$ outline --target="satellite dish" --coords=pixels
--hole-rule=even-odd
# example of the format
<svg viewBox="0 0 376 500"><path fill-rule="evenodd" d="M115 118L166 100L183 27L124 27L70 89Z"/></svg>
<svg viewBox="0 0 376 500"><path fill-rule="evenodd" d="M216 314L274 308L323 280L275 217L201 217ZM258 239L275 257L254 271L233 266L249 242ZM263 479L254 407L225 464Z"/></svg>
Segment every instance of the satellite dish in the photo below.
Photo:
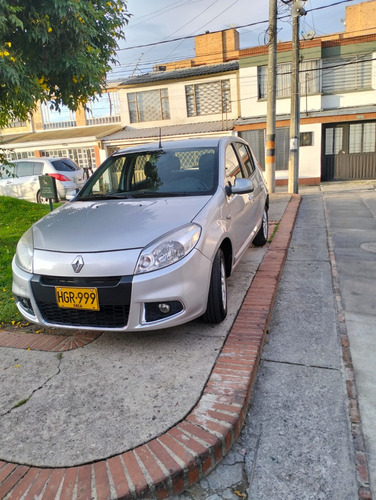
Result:
<svg viewBox="0 0 376 500"><path fill-rule="evenodd" d="M304 34L302 35L305 40L311 40L315 37L316 33L314 30L312 30L306 33L302 33Z"/></svg>

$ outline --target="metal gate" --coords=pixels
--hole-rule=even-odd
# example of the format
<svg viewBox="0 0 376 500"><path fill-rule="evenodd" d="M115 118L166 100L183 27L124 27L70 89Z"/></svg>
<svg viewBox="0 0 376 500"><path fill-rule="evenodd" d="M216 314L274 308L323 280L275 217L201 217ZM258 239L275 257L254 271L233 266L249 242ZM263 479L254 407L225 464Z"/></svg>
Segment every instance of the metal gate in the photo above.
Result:
<svg viewBox="0 0 376 500"><path fill-rule="evenodd" d="M322 181L360 179L376 179L376 122L369 122L361 122L333 124L329 125L323 127L323 140Z"/></svg>

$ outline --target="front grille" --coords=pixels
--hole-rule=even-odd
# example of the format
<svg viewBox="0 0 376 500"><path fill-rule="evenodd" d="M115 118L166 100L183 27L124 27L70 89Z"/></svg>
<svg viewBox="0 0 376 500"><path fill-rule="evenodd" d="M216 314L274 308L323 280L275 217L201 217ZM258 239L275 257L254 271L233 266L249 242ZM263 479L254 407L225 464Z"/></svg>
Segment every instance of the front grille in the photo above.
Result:
<svg viewBox="0 0 376 500"><path fill-rule="evenodd" d="M34 275L31 281L31 285L36 303L44 320L49 323L74 327L99 328L125 328L128 322L131 299L132 283L132 276L114 277L91 277L87 278L75 277L59 277ZM61 308L57 305L56 296L56 287L97 287L100 310L89 310L69 308Z"/></svg>
<svg viewBox="0 0 376 500"><path fill-rule="evenodd" d="M42 302L38 302L38 306L45 321L55 324L83 327L114 328L120 328L125 327L128 321L129 311L129 306L123 305L111 306L113 305L103 305L99 311L91 311L76 309L64 309L60 308L55 304Z"/></svg>
<svg viewBox="0 0 376 500"><path fill-rule="evenodd" d="M118 285L122 277L92 277L88 278L76 277L66 277L44 276L40 276L40 282L42 285L55 286L61 286L92 287L96 287L108 286L113 287Z"/></svg>

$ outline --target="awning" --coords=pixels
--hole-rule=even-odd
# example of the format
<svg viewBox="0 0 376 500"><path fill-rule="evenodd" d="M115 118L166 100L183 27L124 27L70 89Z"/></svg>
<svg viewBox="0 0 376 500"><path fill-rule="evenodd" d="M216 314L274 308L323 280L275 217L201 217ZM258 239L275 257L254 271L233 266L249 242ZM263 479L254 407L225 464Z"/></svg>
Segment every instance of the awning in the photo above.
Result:
<svg viewBox="0 0 376 500"><path fill-rule="evenodd" d="M113 124L109 125L105 125L78 127L71 127L64 129L53 130L33 132L29 132L22 134L16 134L0 136L0 143L8 147L25 147L29 146L35 148L35 144L38 143L38 147L43 147L57 145L63 145L68 146L82 142L94 142L102 139L102 137L118 131L122 128L120 124Z"/></svg>

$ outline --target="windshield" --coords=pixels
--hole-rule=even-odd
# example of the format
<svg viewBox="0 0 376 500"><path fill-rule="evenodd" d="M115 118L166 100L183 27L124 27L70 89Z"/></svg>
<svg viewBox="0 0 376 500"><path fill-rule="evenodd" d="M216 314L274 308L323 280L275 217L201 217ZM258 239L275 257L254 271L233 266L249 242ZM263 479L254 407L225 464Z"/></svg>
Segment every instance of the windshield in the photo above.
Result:
<svg viewBox="0 0 376 500"><path fill-rule="evenodd" d="M179 196L206 195L214 193L218 182L217 163L217 148L201 148L194 147L190 148L132 153L112 156L104 164L90 179L76 199L81 200L96 198L133 198L167 196Z"/></svg>

